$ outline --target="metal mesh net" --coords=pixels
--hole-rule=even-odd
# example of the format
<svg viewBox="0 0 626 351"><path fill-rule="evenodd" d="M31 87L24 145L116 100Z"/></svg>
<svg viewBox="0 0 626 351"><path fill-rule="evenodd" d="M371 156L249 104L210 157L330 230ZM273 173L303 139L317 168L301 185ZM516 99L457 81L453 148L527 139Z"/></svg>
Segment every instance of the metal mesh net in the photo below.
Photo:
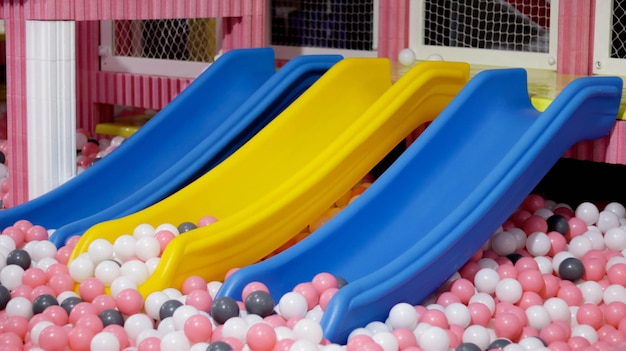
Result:
<svg viewBox="0 0 626 351"><path fill-rule="evenodd" d="M210 18L202 19L176 19L154 20L119 20L114 22L114 40L115 44L114 55L119 56L188 61L203 62L212 62L219 49L217 45L217 20Z"/></svg>
<svg viewBox="0 0 626 351"><path fill-rule="evenodd" d="M423 37L425 45L505 50L527 52L538 52L547 53L549 48L550 2L545 0L424 0L424 17L425 21Z"/></svg>
<svg viewBox="0 0 626 351"><path fill-rule="evenodd" d="M610 57L618 59L626 59L626 2L619 0L613 0L612 28L611 31L611 48Z"/></svg>
<svg viewBox="0 0 626 351"><path fill-rule="evenodd" d="M314 47L373 51L373 43L374 0L271 0L271 41L273 45L279 45L305 47Z"/></svg>

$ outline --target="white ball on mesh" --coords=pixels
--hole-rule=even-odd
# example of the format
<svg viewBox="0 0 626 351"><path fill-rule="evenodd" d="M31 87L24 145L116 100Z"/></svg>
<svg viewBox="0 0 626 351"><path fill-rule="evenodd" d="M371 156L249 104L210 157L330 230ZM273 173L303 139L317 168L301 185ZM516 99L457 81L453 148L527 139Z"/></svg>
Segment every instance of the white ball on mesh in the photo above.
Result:
<svg viewBox="0 0 626 351"><path fill-rule="evenodd" d="M415 52L409 48L405 48L400 51L398 55L398 61L401 65L408 66L413 65L416 59L416 57Z"/></svg>

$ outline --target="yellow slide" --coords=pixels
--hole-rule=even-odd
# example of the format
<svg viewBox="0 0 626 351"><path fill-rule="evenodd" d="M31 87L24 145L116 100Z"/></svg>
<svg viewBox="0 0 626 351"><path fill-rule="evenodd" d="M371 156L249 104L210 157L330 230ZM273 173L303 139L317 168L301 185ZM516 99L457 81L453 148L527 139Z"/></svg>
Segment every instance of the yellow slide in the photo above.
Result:
<svg viewBox="0 0 626 351"><path fill-rule="evenodd" d="M176 225L187 221L197 223L202 216L215 216L219 222L181 234L169 244L153 274L139 289L143 295L169 287L180 287L185 278L197 274L208 280L221 280L229 269L248 265L258 261L286 242L318 217L362 178L413 129L435 118L469 80L469 66L462 63L426 62L418 64L392 85L390 61L380 58L342 59L277 117L247 143L216 167L183 189L149 208L120 219L104 222L92 227L81 237L69 261L85 251L94 239L103 238L113 242L119 235L130 234L137 225L147 222L155 227L165 222Z"/></svg>

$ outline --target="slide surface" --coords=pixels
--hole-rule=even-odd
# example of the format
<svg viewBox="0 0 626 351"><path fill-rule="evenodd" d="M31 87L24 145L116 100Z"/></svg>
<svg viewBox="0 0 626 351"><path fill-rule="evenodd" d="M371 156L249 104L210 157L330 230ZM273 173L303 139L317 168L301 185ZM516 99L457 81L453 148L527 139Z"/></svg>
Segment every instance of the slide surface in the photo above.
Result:
<svg viewBox="0 0 626 351"><path fill-rule="evenodd" d="M264 126L339 59L336 55L303 56L287 64L284 69L276 73L272 49L245 49L231 51L215 62L177 97L113 153L76 177L48 193L19 206L0 212L0 227L4 228L19 219L26 219L50 229L57 229L50 239L60 247L72 235L81 234L95 223L125 215L146 207L166 197L219 163Z"/></svg>
<svg viewBox="0 0 626 351"><path fill-rule="evenodd" d="M228 278L217 295L241 299L242 288L251 281L261 281L268 286L273 297L277 299L301 282L309 281L321 271L345 278L349 283L339 290L327 306L322 320L325 336L334 342L345 342L349 332L374 320L384 321L391 307L399 302L420 303L438 288L472 256L516 208L567 149L577 141L602 137L608 133L614 124L621 96L621 79L612 77L593 77L580 79L568 85L543 114L538 112L530 104L526 84L526 71L519 69L504 69L483 72L475 76L459 94L415 142L357 199L319 229L296 245L265 261L240 269Z"/></svg>
<svg viewBox="0 0 626 351"><path fill-rule="evenodd" d="M216 223L181 234L169 243L153 275L138 288L143 295L169 287L180 287L186 276L199 275L208 280L222 279L229 269L257 262L285 243L318 217L371 170L381 159L419 125L436 117L468 81L469 65L458 63L430 62L417 65L392 86L390 63L387 59L342 59L276 118L238 150L209 172L178 192L151 207L120 219L101 223L91 228L80 238L70 260L86 251L90 242L96 238L104 238L112 242L121 235L132 232L137 225L146 223L157 226L163 223L179 224L186 221L197 223L203 216L211 215L219 219Z"/></svg>
<svg viewBox="0 0 626 351"><path fill-rule="evenodd" d="M316 55L300 56L290 61L259 86L250 78L257 90L251 94L245 84L250 84L245 75L259 75L244 68L243 73L233 72L247 65L260 65L274 73L273 51L269 49L247 49L243 51L246 61L239 59L231 63L226 69L221 68L219 77L207 78L200 81L201 85L191 91L197 95L190 97L181 93L181 98L172 102L177 108L168 110L168 121L175 120L175 125L160 123L159 130L175 144L166 143L170 154L164 158L159 150L142 150L150 154L143 158L151 157L159 161L158 167L147 171L143 169L143 159L139 162L133 159L132 172L139 172L143 179L133 173L133 179L140 182L127 184L124 176L118 182L124 185L115 187L117 193L126 190L128 196L107 200L111 205L82 218L78 218L57 229L49 239L61 247L72 235L80 235L97 223L125 216L145 208L165 198L204 174L230 155L266 125L330 68L342 58L337 55ZM161 143L158 138L149 140L144 137L143 144L149 148ZM244 84L243 93L238 91L239 84ZM219 61L233 59L225 55ZM225 89L214 97L216 89ZM221 74L233 74L234 81L229 77ZM235 98L229 97L232 92ZM256 57L260 60L252 62ZM241 99L237 94L243 94Z"/></svg>

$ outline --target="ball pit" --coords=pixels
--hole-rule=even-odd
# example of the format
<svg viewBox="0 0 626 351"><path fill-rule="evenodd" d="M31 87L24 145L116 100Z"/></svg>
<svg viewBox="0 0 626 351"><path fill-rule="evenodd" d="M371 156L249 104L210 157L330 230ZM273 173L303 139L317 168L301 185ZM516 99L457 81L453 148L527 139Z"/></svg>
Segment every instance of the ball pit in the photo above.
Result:
<svg viewBox="0 0 626 351"><path fill-rule="evenodd" d="M156 259L171 240L185 233L169 223L156 228L142 225L118 242L94 241L87 252L72 262L66 262L76 239L69 240L67 246L57 250L42 237L44 229L22 221L4 230L0 238L0 346L8 350L261 350L405 350L409 351L482 350L528 351L533 350L616 350L626 343L626 210L621 203L609 203L602 207L585 201L574 208L531 194L480 250L434 294L418 306L400 302L390 310L386 321L373 321L353 331L345 345L332 344L325 339L319 323L326 304L345 282L327 272L320 272L310 281L303 281L277 301L272 299L263 283L255 282L246 287L239 301L225 297L214 299L221 282L208 282L197 276L188 277L182 286L152 293L144 299L135 289L150 272L148 261ZM307 236L339 210L330 210L302 232ZM344 205L367 188L367 184L356 187L337 203ZM208 217L196 225L209 225L217 219Z"/></svg>

